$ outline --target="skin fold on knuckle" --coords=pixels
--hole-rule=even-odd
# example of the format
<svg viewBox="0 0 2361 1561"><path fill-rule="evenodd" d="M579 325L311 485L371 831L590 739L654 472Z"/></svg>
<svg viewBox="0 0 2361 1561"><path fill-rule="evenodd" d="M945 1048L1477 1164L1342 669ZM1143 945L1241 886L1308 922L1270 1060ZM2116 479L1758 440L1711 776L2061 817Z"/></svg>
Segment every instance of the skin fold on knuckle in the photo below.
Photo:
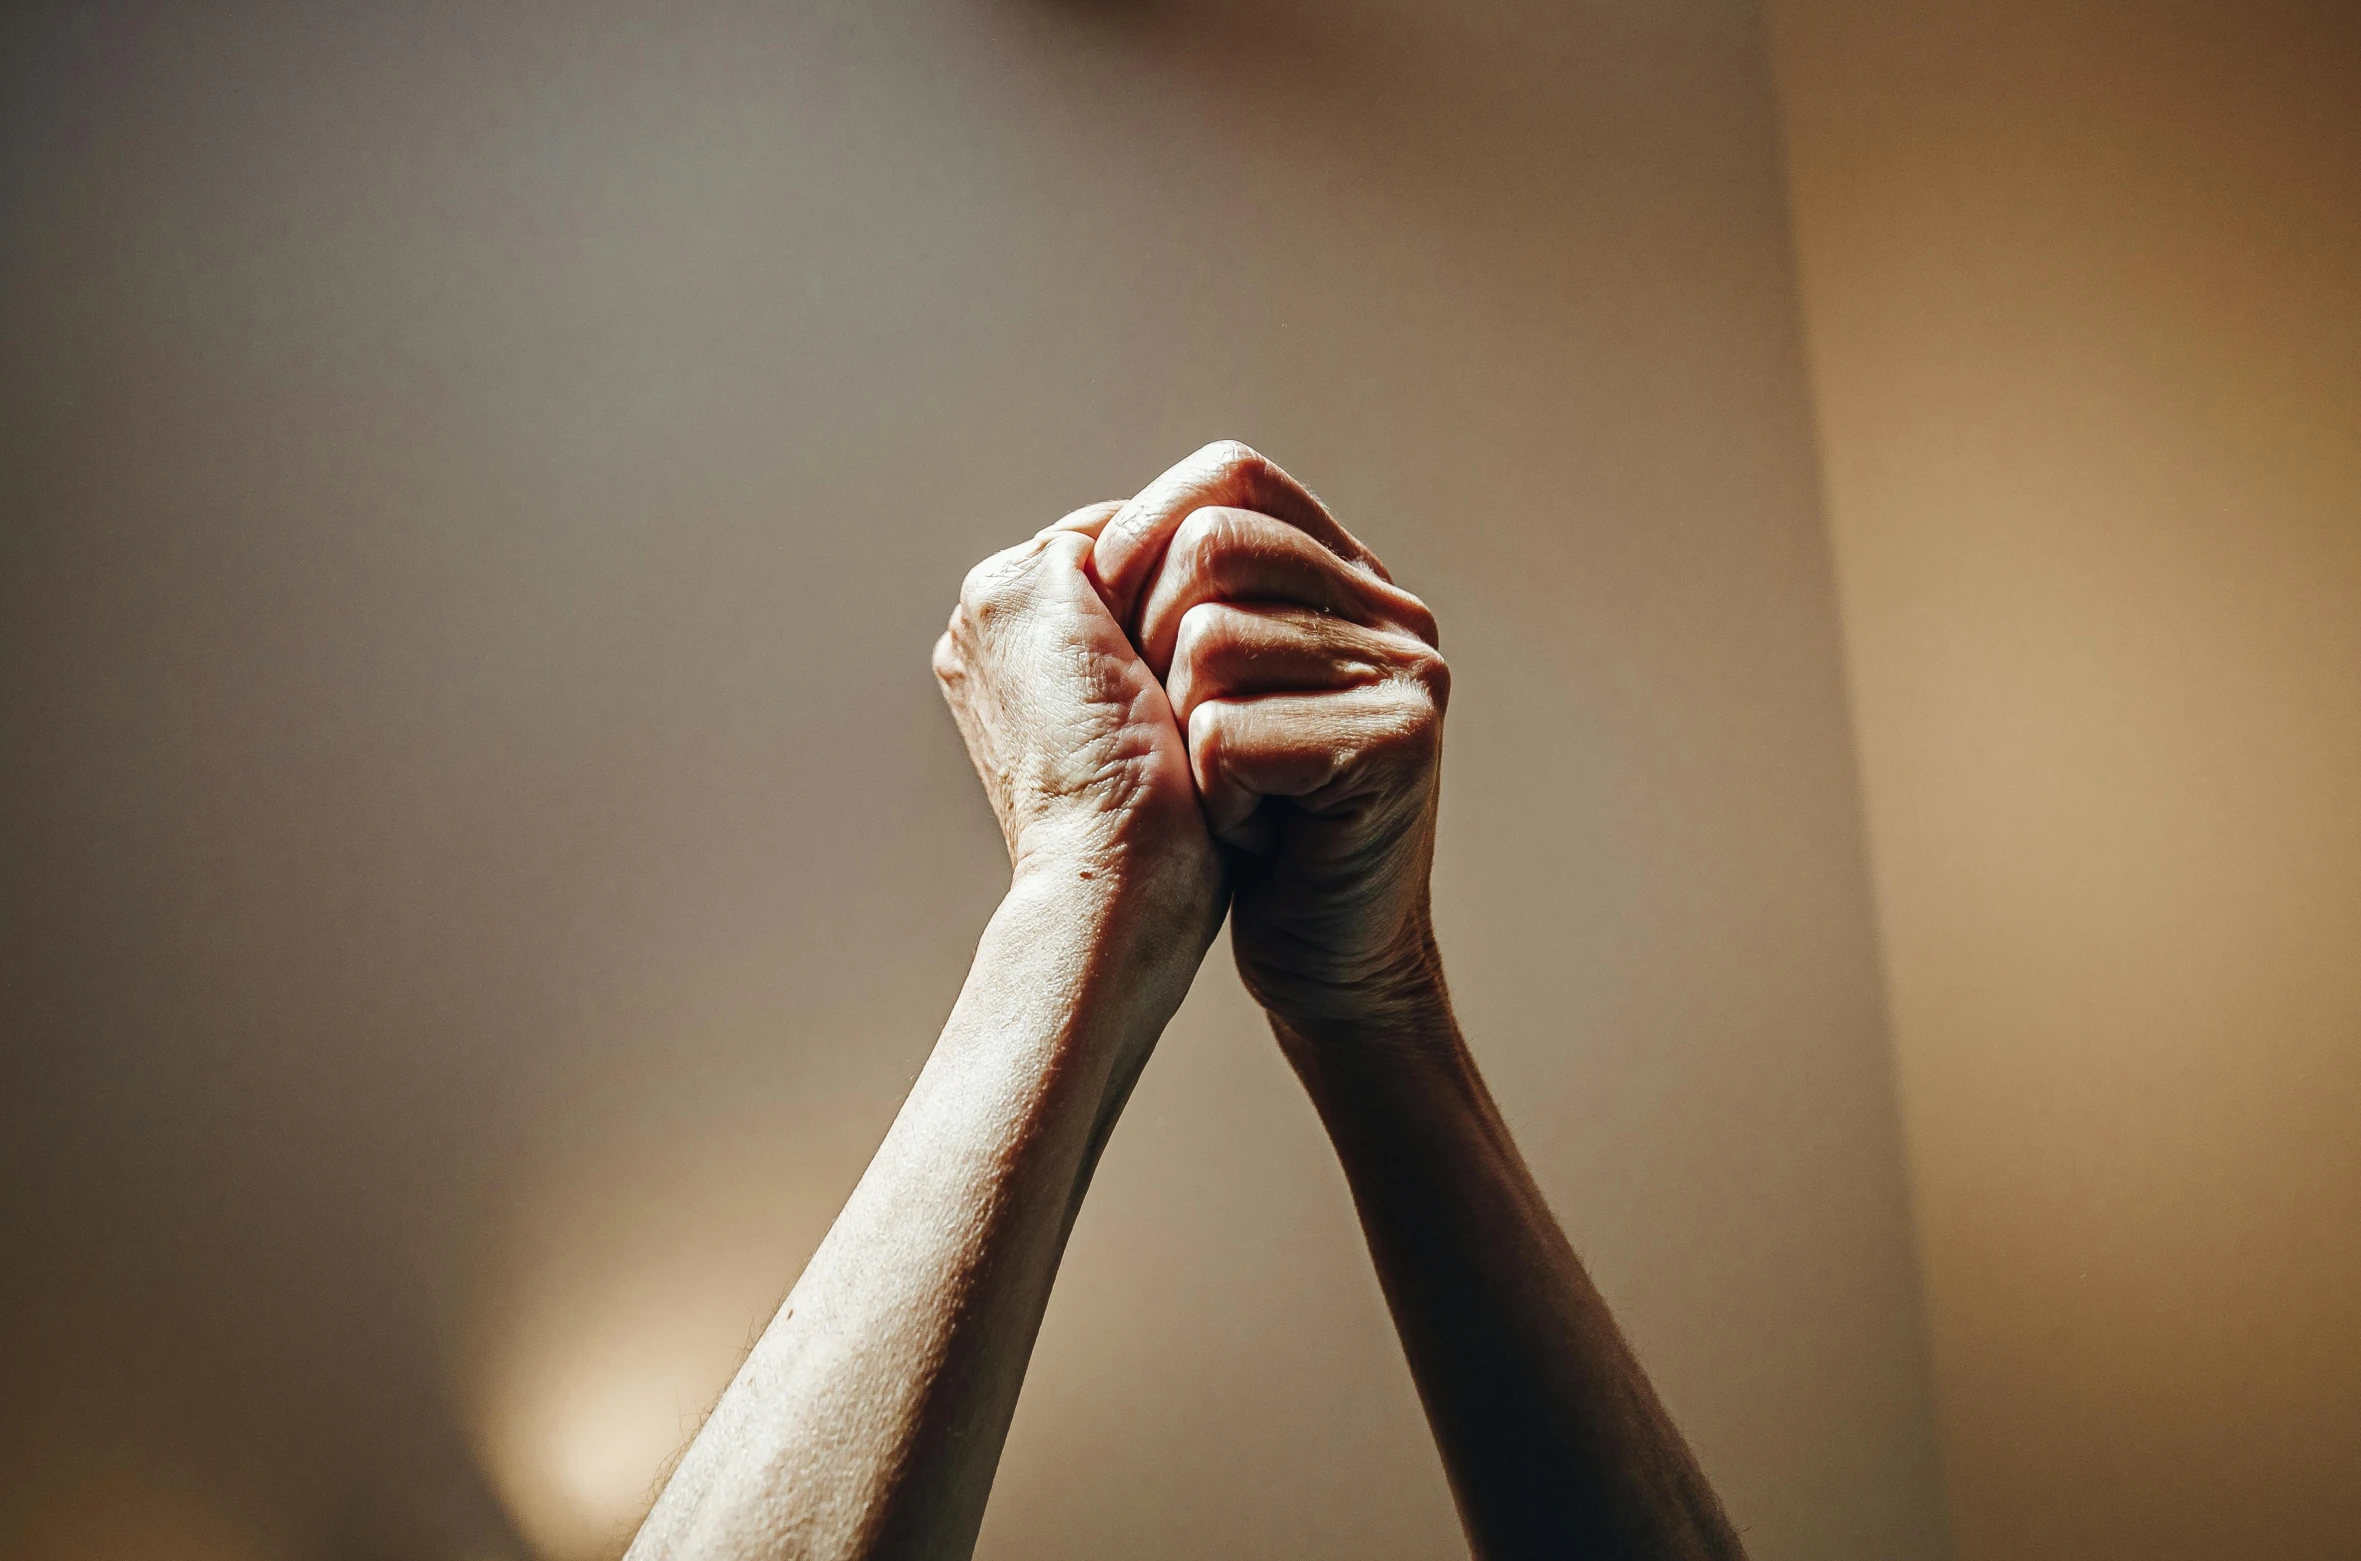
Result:
<svg viewBox="0 0 2361 1561"><path fill-rule="evenodd" d="M1409 597L1407 614L1410 631L1430 648L1439 650L1439 622L1431 610L1421 601L1415 597Z"/></svg>
<svg viewBox="0 0 2361 1561"><path fill-rule="evenodd" d="M1384 634L1352 622L1307 609L1293 611L1285 620L1290 628L1317 651L1326 664L1330 678L1340 688L1352 688L1382 678L1402 654L1402 648Z"/></svg>
<svg viewBox="0 0 2361 1561"><path fill-rule="evenodd" d="M1386 741L1420 750L1440 747L1441 711L1432 687L1425 677L1414 672L1395 676L1384 681L1384 732Z"/></svg>
<svg viewBox="0 0 2361 1561"><path fill-rule="evenodd" d="M1363 790L1367 780L1365 735L1354 721L1331 719L1275 736L1266 731L1259 755L1262 769L1287 789L1306 810L1326 811Z"/></svg>
<svg viewBox="0 0 2361 1561"><path fill-rule="evenodd" d="M1216 579L1219 557L1226 544L1224 512L1214 508L1200 508L1189 513L1181 522L1169 544L1158 580L1148 589L1151 601L1164 594L1185 595L1193 588L1202 591Z"/></svg>
<svg viewBox="0 0 2361 1561"><path fill-rule="evenodd" d="M1235 529L1230 523L1231 510L1223 506L1209 505L1193 509L1183 518L1173 537L1168 556L1172 562L1184 564L1201 574L1208 558L1222 547Z"/></svg>
<svg viewBox="0 0 2361 1561"><path fill-rule="evenodd" d="M1031 566L1049 545L1049 537L1037 536L984 559L972 568L963 580L958 601L963 615L980 630L994 619L1022 607L1031 595L1030 586Z"/></svg>
<svg viewBox="0 0 2361 1561"><path fill-rule="evenodd" d="M1201 448L1193 459L1214 477L1245 484L1266 478L1273 469L1267 458L1244 442L1233 438L1213 440Z"/></svg>
<svg viewBox="0 0 2361 1561"><path fill-rule="evenodd" d="M1229 710L1217 701L1208 700L1197 705L1187 720L1186 747L1193 774L1202 792L1210 796L1229 783Z"/></svg>
<svg viewBox="0 0 2361 1561"><path fill-rule="evenodd" d="M1068 528L1052 528L1040 534L1028 545L1033 555L1043 563L1061 571L1079 572L1083 561L1093 551L1094 541L1088 534Z"/></svg>
<svg viewBox="0 0 2361 1561"><path fill-rule="evenodd" d="M1452 681L1449 665L1442 655L1429 644L1421 644L1414 649L1406 651L1396 668L1395 677L1420 689L1431 708L1433 717L1438 723L1448 704Z"/></svg>
<svg viewBox="0 0 2361 1561"><path fill-rule="evenodd" d="M1314 812L1333 812L1374 802L1382 815L1409 795L1424 793L1439 750L1433 707L1419 686L1394 677L1337 696L1334 725L1316 737L1307 735L1302 758L1309 774L1315 750L1326 760L1326 771L1302 796L1303 806Z"/></svg>
<svg viewBox="0 0 2361 1561"><path fill-rule="evenodd" d="M1185 719L1196 704L1221 686L1223 668L1241 653L1241 613L1226 603L1206 602L1193 605L1178 622L1166 685L1176 714Z"/></svg>
<svg viewBox="0 0 2361 1561"><path fill-rule="evenodd" d="M1373 583L1368 589L1369 604L1378 623L1390 631L1407 635L1431 650L1439 648L1439 624L1434 613L1419 597L1395 584L1382 571L1364 566L1363 571L1371 576Z"/></svg>
<svg viewBox="0 0 2361 1561"><path fill-rule="evenodd" d="M1440 722L1431 700L1415 685L1394 684L1397 695L1386 718L1371 735L1363 752L1368 794L1385 799L1389 805L1418 806L1432 789L1440 764Z"/></svg>
<svg viewBox="0 0 2361 1561"><path fill-rule="evenodd" d="M1180 619L1176 631L1173 658L1175 673L1212 654L1215 640L1225 628L1226 603L1202 602L1192 606Z"/></svg>

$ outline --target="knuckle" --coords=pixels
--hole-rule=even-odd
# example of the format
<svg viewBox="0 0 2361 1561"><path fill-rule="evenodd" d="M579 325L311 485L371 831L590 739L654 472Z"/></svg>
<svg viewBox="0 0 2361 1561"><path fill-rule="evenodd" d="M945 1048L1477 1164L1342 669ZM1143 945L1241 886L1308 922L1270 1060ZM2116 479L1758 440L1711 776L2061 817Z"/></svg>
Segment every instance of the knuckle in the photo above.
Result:
<svg viewBox="0 0 2361 1561"><path fill-rule="evenodd" d="M1193 606L1184 613L1177 627L1173 656L1174 667L1193 665L1214 648L1224 624L1224 609L1220 603L1203 602Z"/></svg>
<svg viewBox="0 0 2361 1561"><path fill-rule="evenodd" d="M1375 746L1404 762L1423 763L1440 750L1442 702L1433 683L1423 676L1399 676L1390 680L1388 708L1375 736Z"/></svg>
<svg viewBox="0 0 2361 1561"><path fill-rule="evenodd" d="M1175 532L1169 548L1171 557L1192 573L1201 571L1222 545L1227 517L1221 509L1207 507L1189 512Z"/></svg>
<svg viewBox="0 0 2361 1561"><path fill-rule="evenodd" d="M1406 675L1421 688L1439 716L1447 706L1451 687L1451 673L1446 659L1430 644L1423 644L1410 654L1405 669Z"/></svg>
<svg viewBox="0 0 2361 1561"><path fill-rule="evenodd" d="M1430 647L1439 647L1439 624L1432 610L1419 598L1409 592L1401 592L1400 616L1406 628Z"/></svg>
<svg viewBox="0 0 2361 1561"><path fill-rule="evenodd" d="M959 610L962 615L972 616L980 603L986 599L994 588L993 560L988 559L973 566L963 578L959 591Z"/></svg>
<svg viewBox="0 0 2361 1561"><path fill-rule="evenodd" d="M963 580L960 591L960 609L972 620L980 622L1007 608L1020 596L1025 563L1040 551L1042 544L1036 539L990 556L973 567Z"/></svg>
<svg viewBox="0 0 2361 1561"><path fill-rule="evenodd" d="M1219 475L1252 479L1263 475L1271 465L1263 455L1242 441L1232 438L1211 441L1199 451L1197 458Z"/></svg>
<svg viewBox="0 0 2361 1561"><path fill-rule="evenodd" d="M1110 519L1125 506L1123 500L1108 500L1084 505L1068 512L1037 533L1037 539L1056 532L1084 530L1102 524Z"/></svg>
<svg viewBox="0 0 2361 1561"><path fill-rule="evenodd" d="M1197 705L1191 714L1188 723L1187 743L1192 761L1201 773L1210 773L1222 763L1224 744L1224 730L1221 707L1216 701L1207 701Z"/></svg>

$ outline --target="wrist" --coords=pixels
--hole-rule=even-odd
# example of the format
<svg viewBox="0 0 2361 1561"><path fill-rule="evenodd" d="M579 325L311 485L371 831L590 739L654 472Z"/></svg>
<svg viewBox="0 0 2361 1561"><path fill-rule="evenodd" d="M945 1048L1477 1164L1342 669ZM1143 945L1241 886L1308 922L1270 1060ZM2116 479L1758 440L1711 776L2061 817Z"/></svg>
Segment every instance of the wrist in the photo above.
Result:
<svg viewBox="0 0 2361 1561"><path fill-rule="evenodd" d="M1447 992L1438 983L1415 992L1401 992L1385 1000L1322 1008L1266 1006L1266 1015L1282 1048L1292 1060L1312 1060L1338 1056L1346 1058L1454 1055L1462 1045Z"/></svg>
<svg viewBox="0 0 2361 1561"><path fill-rule="evenodd" d="M1292 1018L1273 1011L1268 1016L1279 1047L1333 1137L1356 1132L1355 1124L1396 1121L1402 1110L1470 1097L1478 1090L1476 1069L1444 995L1438 990L1429 1002L1374 1011L1368 1018Z"/></svg>
<svg viewBox="0 0 2361 1561"><path fill-rule="evenodd" d="M1095 1114L1123 1095L1184 997L1210 933L1192 941L1170 921L1144 914L1139 902L1099 875L1088 878L1041 863L1019 874L988 921L938 1053L966 1058L962 1064L1012 1082L1010 1088L1046 1090Z"/></svg>
<svg viewBox="0 0 2361 1561"><path fill-rule="evenodd" d="M1227 878L1192 799L1183 816L1128 813L1039 822L1016 839L1012 853L1012 891L1070 897L1078 911L1142 933L1178 933L1205 923L1208 943L1226 905Z"/></svg>
<svg viewBox="0 0 2361 1561"><path fill-rule="evenodd" d="M1219 927L1226 905L1226 889L1218 860L1210 850L1155 849L1135 840L1025 852L1018 857L1000 915L1020 918L1035 946L1063 948L1086 969L1105 972L1126 983L1159 987L1175 977L1182 995Z"/></svg>
<svg viewBox="0 0 2361 1561"><path fill-rule="evenodd" d="M1249 983L1288 1047L1332 1047L1433 1048L1442 1038L1457 1036L1438 946L1424 908L1408 922L1386 957L1363 962L1349 980L1314 980L1296 974L1275 979L1275 972L1259 968L1249 971Z"/></svg>

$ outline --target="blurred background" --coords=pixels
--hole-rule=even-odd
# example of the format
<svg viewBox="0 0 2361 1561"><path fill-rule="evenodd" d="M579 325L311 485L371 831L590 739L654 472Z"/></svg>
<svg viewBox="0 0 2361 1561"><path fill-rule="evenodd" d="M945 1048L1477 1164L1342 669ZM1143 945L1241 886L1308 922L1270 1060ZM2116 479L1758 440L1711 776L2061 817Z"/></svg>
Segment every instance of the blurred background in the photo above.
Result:
<svg viewBox="0 0 2361 1561"><path fill-rule="evenodd" d="M926 662L965 567L1083 501L1123 496L1209 437L1244 437L1304 477L1439 613L1455 672L1438 916L1472 1041L1550 1198L1762 1561L1808 1558L2336 1557L2361 1529L2361 15L2346 4L1539 0L812 0L798 5L21 4L0 19L0 1542L9 1557L576 1561L611 1553L853 1184L933 1039L1006 870ZM1427 1557L1465 1552L1341 1182L1312 1116L1218 950L1147 1074L1077 1227L985 1524L985 1557Z"/></svg>

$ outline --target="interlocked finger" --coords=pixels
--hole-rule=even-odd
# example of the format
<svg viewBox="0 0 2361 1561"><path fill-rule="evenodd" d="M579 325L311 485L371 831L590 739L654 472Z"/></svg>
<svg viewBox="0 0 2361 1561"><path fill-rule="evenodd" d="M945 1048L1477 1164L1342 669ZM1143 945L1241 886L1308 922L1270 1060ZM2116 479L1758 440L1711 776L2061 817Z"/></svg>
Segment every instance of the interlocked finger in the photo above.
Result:
<svg viewBox="0 0 2361 1561"><path fill-rule="evenodd" d="M1199 701L1187 722L1189 757L1209 826L1217 838L1258 850L1267 845L1257 814L1264 797L1287 797L1309 813L1331 812L1360 798L1425 792L1402 782L1432 769L1440 742L1440 707L1428 688L1414 679L1390 677L1343 689Z"/></svg>
<svg viewBox="0 0 2361 1561"><path fill-rule="evenodd" d="M1129 628L1170 541L1188 515L1207 506L1237 506L1265 513L1297 528L1337 556L1358 563L1382 577L1384 572L1372 553L1338 523L1317 498L1273 462L1237 441L1219 441L1205 446L1165 472L1118 511L1101 534L1093 565L1096 582L1112 613Z"/></svg>
<svg viewBox="0 0 2361 1561"><path fill-rule="evenodd" d="M1428 648L1402 634L1375 629L1308 608L1213 601L1196 604L1181 618L1166 684L1174 714L1185 728L1195 707L1206 700L1351 687L1380 679L1416 660Z"/></svg>
<svg viewBox="0 0 2361 1561"><path fill-rule="evenodd" d="M1113 518L1123 507L1123 501L1111 500L1087 505L1070 512L1044 529L1043 533L1063 531L1079 532L1094 539L1098 537Z"/></svg>
<svg viewBox="0 0 2361 1561"><path fill-rule="evenodd" d="M1289 603L1373 627L1401 627L1431 643L1434 619L1420 601L1367 568L1338 557L1297 527L1255 511L1208 506L1191 513L1176 531L1158 575L1142 607L1135 638L1150 667L1162 677L1171 667L1181 619L1197 605L1215 601Z"/></svg>

